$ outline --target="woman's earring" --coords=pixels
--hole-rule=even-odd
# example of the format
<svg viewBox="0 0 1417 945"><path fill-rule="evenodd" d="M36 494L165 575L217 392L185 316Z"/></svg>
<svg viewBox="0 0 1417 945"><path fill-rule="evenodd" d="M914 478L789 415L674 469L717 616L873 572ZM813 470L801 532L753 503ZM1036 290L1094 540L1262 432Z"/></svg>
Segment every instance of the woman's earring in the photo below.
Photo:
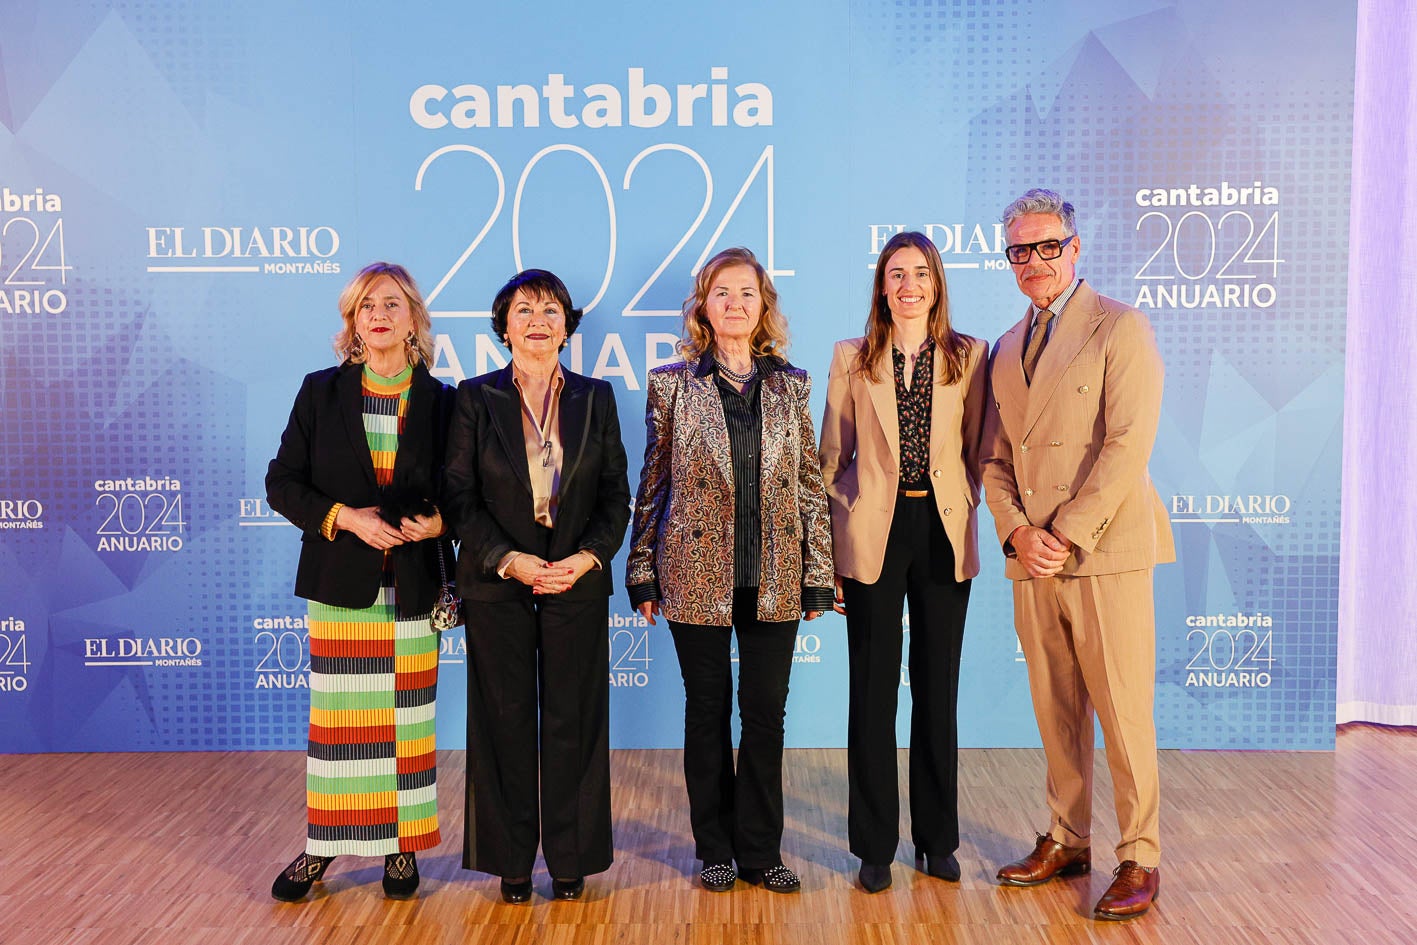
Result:
<svg viewBox="0 0 1417 945"><path fill-rule="evenodd" d="M421 359L421 355L419 351L415 333L410 332L405 339L406 354L406 358L409 363L414 365L418 364Z"/></svg>
<svg viewBox="0 0 1417 945"><path fill-rule="evenodd" d="M357 362L364 357L366 353L364 341L358 333L355 333L349 352L350 359Z"/></svg>

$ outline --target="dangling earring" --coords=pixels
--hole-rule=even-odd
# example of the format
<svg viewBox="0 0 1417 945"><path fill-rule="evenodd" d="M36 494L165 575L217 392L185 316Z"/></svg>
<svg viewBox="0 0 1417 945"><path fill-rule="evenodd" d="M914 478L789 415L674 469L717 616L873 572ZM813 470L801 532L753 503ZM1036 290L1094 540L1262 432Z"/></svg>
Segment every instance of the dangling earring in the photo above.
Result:
<svg viewBox="0 0 1417 945"><path fill-rule="evenodd" d="M349 351L350 360L358 363L364 358L366 353L364 341L358 333L355 333Z"/></svg>
<svg viewBox="0 0 1417 945"><path fill-rule="evenodd" d="M421 359L421 354L419 350L415 333L411 332L405 338L406 358L407 362L412 365L417 365Z"/></svg>

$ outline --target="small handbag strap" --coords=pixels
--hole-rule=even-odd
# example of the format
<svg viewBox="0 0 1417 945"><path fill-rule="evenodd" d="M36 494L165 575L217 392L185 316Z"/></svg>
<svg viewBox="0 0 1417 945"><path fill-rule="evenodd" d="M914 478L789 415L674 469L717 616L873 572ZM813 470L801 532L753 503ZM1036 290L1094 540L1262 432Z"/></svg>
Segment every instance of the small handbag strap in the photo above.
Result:
<svg viewBox="0 0 1417 945"><path fill-rule="evenodd" d="M445 562L441 537L435 540L437 552L439 569L440 583L444 585L448 584Z"/></svg>

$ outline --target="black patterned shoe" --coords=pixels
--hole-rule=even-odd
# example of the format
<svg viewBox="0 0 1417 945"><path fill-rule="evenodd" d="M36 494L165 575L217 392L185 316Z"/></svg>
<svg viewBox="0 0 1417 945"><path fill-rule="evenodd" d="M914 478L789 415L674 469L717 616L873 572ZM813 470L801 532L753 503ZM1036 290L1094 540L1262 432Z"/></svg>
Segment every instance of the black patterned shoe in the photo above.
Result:
<svg viewBox="0 0 1417 945"><path fill-rule="evenodd" d="M334 857L318 856L302 853L276 877L271 890L273 898L286 902L298 902L307 895L313 883L321 879L329 864L333 861Z"/></svg>
<svg viewBox="0 0 1417 945"><path fill-rule="evenodd" d="M411 898L418 888L420 879L415 854L410 852L386 855L382 883L384 892L387 898L399 900Z"/></svg>
<svg viewBox="0 0 1417 945"><path fill-rule="evenodd" d="M732 889L737 879L737 874L732 864L727 862L705 864L700 873L700 882L706 890L717 892L725 892Z"/></svg>
<svg viewBox="0 0 1417 945"><path fill-rule="evenodd" d="M763 869L744 868L739 871L741 878L753 885L761 885L766 889L778 893L795 893L801 889L800 878L788 867L781 864Z"/></svg>

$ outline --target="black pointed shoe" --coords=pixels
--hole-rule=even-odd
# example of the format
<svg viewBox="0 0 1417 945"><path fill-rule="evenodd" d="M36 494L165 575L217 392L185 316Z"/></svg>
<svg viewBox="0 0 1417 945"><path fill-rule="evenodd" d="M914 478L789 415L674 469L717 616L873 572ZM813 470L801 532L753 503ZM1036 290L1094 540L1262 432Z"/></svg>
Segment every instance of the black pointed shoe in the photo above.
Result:
<svg viewBox="0 0 1417 945"><path fill-rule="evenodd" d="M961 878L961 870L956 856L952 853L942 857L933 854L919 853L917 857L917 868L933 877L950 882L959 882Z"/></svg>
<svg viewBox="0 0 1417 945"><path fill-rule="evenodd" d="M313 883L323 878L325 871L334 858L318 856L302 853L277 876L272 886L271 893L276 900L287 902L297 902L304 898L310 890Z"/></svg>
<svg viewBox="0 0 1417 945"><path fill-rule="evenodd" d="M500 883L500 894L504 902L510 904L522 904L530 901L532 894L532 883L529 876L521 879L511 880L503 878Z"/></svg>
<svg viewBox="0 0 1417 945"><path fill-rule="evenodd" d="M890 887L893 881L891 868L891 864L869 864L863 862L858 873L858 879L863 889L869 893L878 893Z"/></svg>
<svg viewBox="0 0 1417 945"><path fill-rule="evenodd" d="M398 900L411 898L417 890L420 880L415 853L386 854L382 884L384 892L387 898Z"/></svg>

